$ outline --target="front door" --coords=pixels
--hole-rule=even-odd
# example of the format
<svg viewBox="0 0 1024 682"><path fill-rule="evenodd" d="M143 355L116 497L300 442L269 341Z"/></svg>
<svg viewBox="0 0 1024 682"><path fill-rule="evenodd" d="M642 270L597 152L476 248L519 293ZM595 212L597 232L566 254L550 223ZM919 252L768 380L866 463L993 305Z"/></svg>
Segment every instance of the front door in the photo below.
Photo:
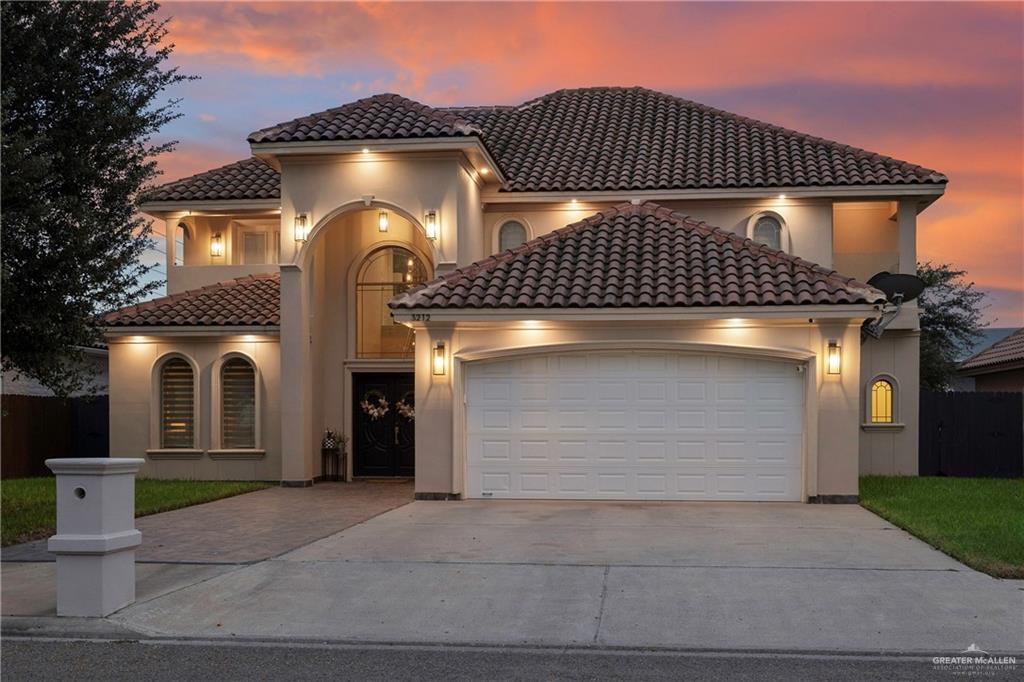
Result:
<svg viewBox="0 0 1024 682"><path fill-rule="evenodd" d="M353 455L353 472L355 476L414 476L414 408L414 375L410 373L353 374L353 416L354 432Z"/></svg>

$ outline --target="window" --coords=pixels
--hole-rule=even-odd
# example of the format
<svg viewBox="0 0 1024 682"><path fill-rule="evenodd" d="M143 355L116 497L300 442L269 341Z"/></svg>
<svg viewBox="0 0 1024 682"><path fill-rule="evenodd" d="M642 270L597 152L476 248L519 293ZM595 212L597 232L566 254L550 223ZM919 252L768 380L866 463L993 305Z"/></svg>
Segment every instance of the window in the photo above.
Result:
<svg viewBox="0 0 1024 682"><path fill-rule="evenodd" d="M180 266L184 265L185 259L185 246L188 235L188 229L185 224L179 223L174 230L174 239L175 245L173 266Z"/></svg>
<svg viewBox="0 0 1024 682"><path fill-rule="evenodd" d="M228 449L256 449L256 374L254 366L244 358L232 357L224 362L221 367L221 410L220 414L221 426L221 447Z"/></svg>
<svg viewBox="0 0 1024 682"><path fill-rule="evenodd" d="M527 239L527 234L526 229L523 224L517 221L510 221L503 224L499 231L499 247L498 252L502 252L516 247L524 243Z"/></svg>
<svg viewBox="0 0 1024 682"><path fill-rule="evenodd" d="M782 227L781 223L776 217L769 215L763 215L757 219L754 226L752 236L752 240L776 250L781 250L782 234Z"/></svg>
<svg viewBox="0 0 1024 682"><path fill-rule="evenodd" d="M267 233L263 232L252 232L246 231L242 233L243 237L243 264L262 264L267 263Z"/></svg>
<svg viewBox="0 0 1024 682"><path fill-rule="evenodd" d="M361 268L358 276L356 288L357 324L357 355L361 358L383 358L412 359L414 350L414 330L394 322L387 304L394 297L425 281L427 277L427 270L419 258L409 250L401 247L394 246L380 249L370 254Z"/></svg>
<svg viewBox="0 0 1024 682"><path fill-rule="evenodd" d="M888 379L880 378L872 382L870 390L870 424L892 424L894 420L894 412L893 407L894 391L893 384Z"/></svg>
<svg viewBox="0 0 1024 682"><path fill-rule="evenodd" d="M195 448L195 375L192 367L184 358L174 357L164 363L160 371L160 447L166 449Z"/></svg>

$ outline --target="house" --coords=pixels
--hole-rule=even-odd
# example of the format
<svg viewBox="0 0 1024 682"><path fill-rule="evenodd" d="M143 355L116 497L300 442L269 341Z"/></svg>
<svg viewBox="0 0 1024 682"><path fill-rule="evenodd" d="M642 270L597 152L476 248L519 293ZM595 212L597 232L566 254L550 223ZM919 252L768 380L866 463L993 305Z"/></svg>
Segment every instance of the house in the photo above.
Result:
<svg viewBox="0 0 1024 682"><path fill-rule="evenodd" d="M1024 392L1024 327L1017 330L964 361L958 368L958 376L974 381L973 390L984 392Z"/></svg>
<svg viewBox="0 0 1024 682"><path fill-rule="evenodd" d="M146 458L145 476L278 480L287 485L309 485L320 473L319 441L325 428L338 428L349 438L350 472L356 476L414 476L417 498L548 498L853 501L860 473L917 474L918 314L913 302L897 309L865 281L879 271L915 273L916 216L944 193L946 177L932 170L641 88L600 87L556 91L516 106L434 108L394 94L378 95L256 131L248 137L253 157L156 188L140 209L167 223L168 296L110 314L112 452ZM861 326L884 315L891 319L880 338L865 338Z"/></svg>

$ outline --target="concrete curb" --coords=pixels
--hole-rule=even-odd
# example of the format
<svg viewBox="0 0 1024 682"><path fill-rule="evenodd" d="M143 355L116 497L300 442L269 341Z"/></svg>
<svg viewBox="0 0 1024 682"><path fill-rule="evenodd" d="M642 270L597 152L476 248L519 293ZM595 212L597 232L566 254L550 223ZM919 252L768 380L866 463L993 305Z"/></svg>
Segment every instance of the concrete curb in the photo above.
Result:
<svg viewBox="0 0 1024 682"><path fill-rule="evenodd" d="M337 639L318 637L256 637L231 635L195 637L149 633L104 619L54 617L11 617L3 617L0 637L7 638L57 640L134 641L158 643L197 644L217 646L256 646L310 648L369 648L413 650L428 649L487 651L526 651L572 653L617 653L676 654L718 656L764 656L856 659L929 659L938 655L944 656L950 653L927 650L894 650L890 651L807 649L669 647L659 646L642 647L599 644L549 645L476 643L472 642L388 641ZM1020 656L1019 651L988 651L991 656Z"/></svg>

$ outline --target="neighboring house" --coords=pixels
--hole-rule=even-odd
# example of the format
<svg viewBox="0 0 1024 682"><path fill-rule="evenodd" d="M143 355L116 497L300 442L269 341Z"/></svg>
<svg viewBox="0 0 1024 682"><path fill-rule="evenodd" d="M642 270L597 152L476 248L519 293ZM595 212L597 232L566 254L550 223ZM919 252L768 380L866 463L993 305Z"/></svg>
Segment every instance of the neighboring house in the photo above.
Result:
<svg viewBox="0 0 1024 682"><path fill-rule="evenodd" d="M1019 392L1024 391L1024 328L1021 328L961 363L958 369L959 376L974 380L973 390L984 392L997 392L1002 391Z"/></svg>
<svg viewBox="0 0 1024 682"><path fill-rule="evenodd" d="M413 476L419 498L465 497L852 501L860 473L917 474L918 316L915 304L904 305L880 338L862 341L861 324L881 316L886 297L863 282L879 271L915 273L916 216L944 193L946 177L932 170L640 88L588 88L555 92L516 106L433 108L396 95L379 95L258 131L248 137L254 157L162 186L148 196L141 210L167 222L168 296L109 315L113 452L146 457L145 476L268 479L304 486L320 475L319 440L326 427L348 435L355 476Z"/></svg>

